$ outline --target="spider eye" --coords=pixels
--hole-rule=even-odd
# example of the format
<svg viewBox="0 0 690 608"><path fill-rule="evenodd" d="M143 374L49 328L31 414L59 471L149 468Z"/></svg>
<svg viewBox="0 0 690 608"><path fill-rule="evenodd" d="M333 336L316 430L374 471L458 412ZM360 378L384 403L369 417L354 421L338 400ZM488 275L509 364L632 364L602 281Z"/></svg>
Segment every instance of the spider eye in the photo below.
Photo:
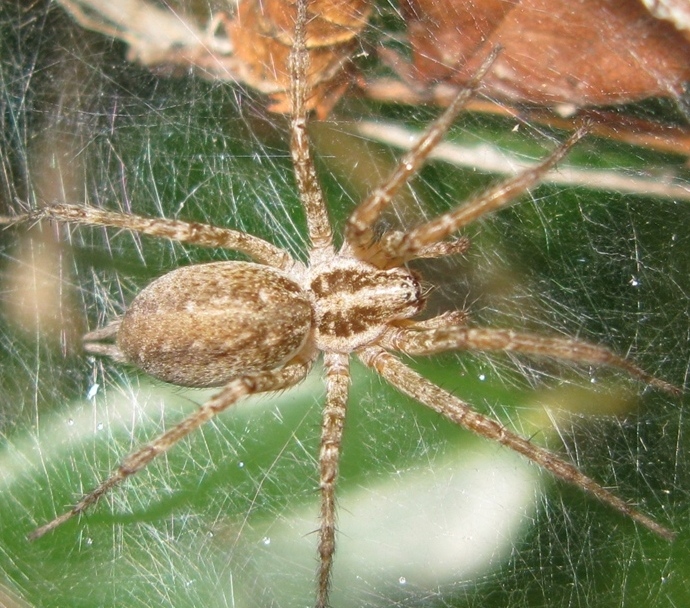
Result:
<svg viewBox="0 0 690 608"><path fill-rule="evenodd" d="M414 315L424 307L425 300L425 296L422 291L421 285L416 276L410 274L403 279L400 284L400 287L403 293L403 298L405 303L413 305L415 308Z"/></svg>

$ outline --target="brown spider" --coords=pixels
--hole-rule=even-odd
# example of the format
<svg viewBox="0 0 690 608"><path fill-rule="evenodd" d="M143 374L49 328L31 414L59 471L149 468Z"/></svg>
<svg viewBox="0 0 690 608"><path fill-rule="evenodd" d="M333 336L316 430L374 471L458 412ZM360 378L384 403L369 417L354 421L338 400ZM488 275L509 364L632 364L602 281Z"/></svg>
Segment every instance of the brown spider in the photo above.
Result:
<svg viewBox="0 0 690 608"><path fill-rule="evenodd" d="M162 276L138 294L122 319L85 336L85 350L137 365L152 376L178 385L223 388L189 417L125 459L111 475L71 509L35 530L29 538L37 539L95 503L103 495L207 421L248 395L293 387L305 377L319 354L323 353L327 395L324 407L319 459L321 504L318 550L320 562L317 578L316 606L327 607L336 536L335 489L348 394L350 355L354 354L396 388L459 425L517 451L560 478L583 489L665 539L671 540L675 533L635 509L553 453L517 435L409 368L394 354L428 355L451 350L518 352L582 363L615 366L648 384L675 394L679 390L603 347L576 340L494 329L467 327L463 313L446 313L427 320L414 320L426 304L419 276L404 265L412 259L440 257L465 252L468 241L451 235L483 215L505 206L540 180L588 130L584 126L534 168L493 187L454 210L406 232L390 231L376 239L376 221L399 189L416 173L489 70L496 53L491 53L468 87L428 129L399 163L390 177L353 211L347 222L344 245L335 251L328 213L313 163L306 127L308 45L305 40L306 0L299 1L290 67L292 75L291 151L300 198L306 214L311 247L307 264L302 264L273 244L243 232L209 225L115 213L92 208L61 204L11 218L0 218L0 223L11 224L44 218L93 226L111 226L197 245L239 250L256 262L220 262L183 267ZM114 336L115 344L101 342Z"/></svg>

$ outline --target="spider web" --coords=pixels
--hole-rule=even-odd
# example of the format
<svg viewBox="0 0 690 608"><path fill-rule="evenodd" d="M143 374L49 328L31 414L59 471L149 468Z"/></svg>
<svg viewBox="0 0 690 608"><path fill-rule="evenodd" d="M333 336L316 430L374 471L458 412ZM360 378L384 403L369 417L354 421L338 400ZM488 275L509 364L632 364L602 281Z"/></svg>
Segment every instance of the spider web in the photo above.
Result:
<svg viewBox="0 0 690 608"><path fill-rule="evenodd" d="M234 252L201 250L113 231L45 227L0 232L0 374L0 512L0 604L42 606L308 606L312 601L316 563L317 453L323 388L318 369L297 389L239 404L136 476L85 517L30 545L24 534L72 503L132 450L195 408L209 393L167 387L106 360L84 357L77 337L122 313L135 293L155 277L181 264L236 258ZM339 534L333 594L333 606L686 606L689 571L687 426L683 401L644 389L613 372L464 354L410 362L443 387L576 462L588 473L680 533L670 546L574 489L556 483L504 449L472 437L406 400L355 364L339 491ZM1 213L21 210L28 199L59 200L243 228L305 257L305 225L291 173L285 118L265 114L260 97L230 86L186 77L160 78L123 60L123 47L80 29L56 6L37 2L0 8L2 136ZM690 239L688 201L560 185L546 185L518 205L470 228L473 248L466 257L420 267L435 285L429 311L469 308L473 322L578 336L608 345L677 385L684 382L689 356ZM336 231L351 208L389 169L400 152L361 136L361 119L419 130L436 114L435 108L397 108L347 100L328 123L312 126ZM447 163L433 162L385 220L403 226L453 207L492 177ZM450 136L453 143L538 158L554 143L535 126L484 117L465 116ZM683 174L682 159L590 139L570 156L582 172L604 168L626 175Z"/></svg>

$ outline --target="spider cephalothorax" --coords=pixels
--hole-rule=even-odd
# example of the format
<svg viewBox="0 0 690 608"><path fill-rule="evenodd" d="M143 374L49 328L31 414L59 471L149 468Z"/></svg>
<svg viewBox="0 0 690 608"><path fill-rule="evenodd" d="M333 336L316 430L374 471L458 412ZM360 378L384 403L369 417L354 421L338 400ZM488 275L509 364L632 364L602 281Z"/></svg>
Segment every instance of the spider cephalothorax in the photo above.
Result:
<svg viewBox="0 0 690 608"><path fill-rule="evenodd" d="M385 332L392 322L412 317L422 310L425 302L419 281L413 272L403 268L382 270L354 258L340 255L335 257L331 263L317 266L311 269L309 287L314 302L315 314L316 345L319 349L342 353L348 353L374 342Z"/></svg>

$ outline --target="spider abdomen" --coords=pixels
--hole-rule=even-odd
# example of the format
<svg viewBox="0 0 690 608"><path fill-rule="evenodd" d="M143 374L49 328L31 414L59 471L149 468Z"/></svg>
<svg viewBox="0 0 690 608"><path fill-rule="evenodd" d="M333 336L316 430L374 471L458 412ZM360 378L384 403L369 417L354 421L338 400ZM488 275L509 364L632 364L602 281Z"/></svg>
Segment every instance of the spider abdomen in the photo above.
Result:
<svg viewBox="0 0 690 608"><path fill-rule="evenodd" d="M220 262L179 268L157 279L138 294L124 316L117 337L117 344L127 360L156 378L182 386L207 387L223 385L235 377L281 366L301 350L309 336L312 323L312 309L308 298L299 285L278 270L262 265L244 262Z"/></svg>

